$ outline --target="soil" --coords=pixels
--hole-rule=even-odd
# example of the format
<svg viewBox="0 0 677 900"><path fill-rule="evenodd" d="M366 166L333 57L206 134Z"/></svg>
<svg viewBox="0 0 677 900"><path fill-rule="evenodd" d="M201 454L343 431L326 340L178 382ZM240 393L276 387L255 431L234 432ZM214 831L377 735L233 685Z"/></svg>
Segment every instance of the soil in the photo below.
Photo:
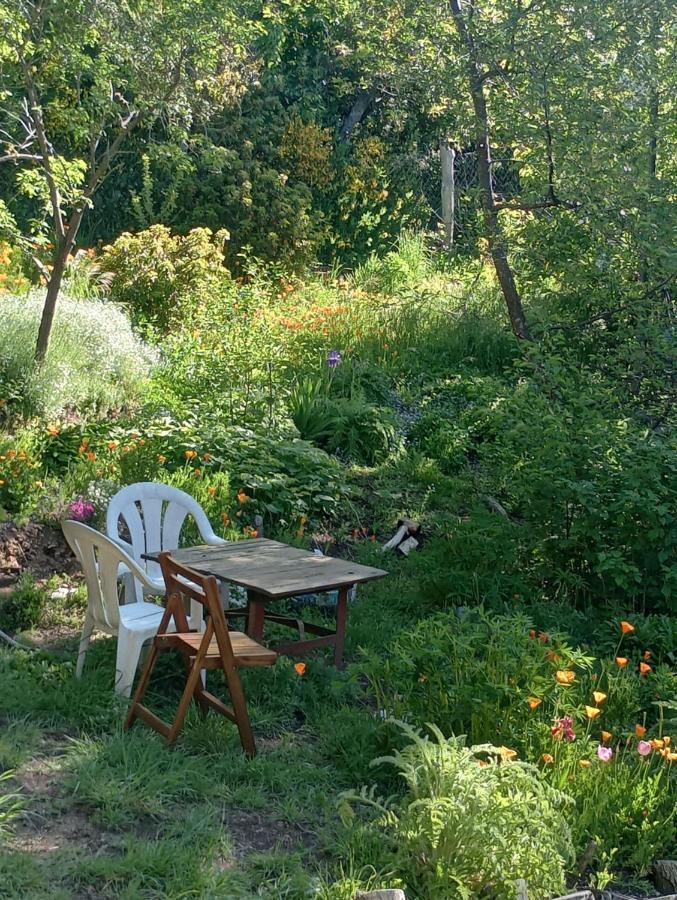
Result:
<svg viewBox="0 0 677 900"><path fill-rule="evenodd" d="M28 573L38 582L44 581L55 573L73 574L78 571L77 563L60 530L45 524L32 521L23 524L7 521L0 524L0 588L11 588L23 573Z"/></svg>

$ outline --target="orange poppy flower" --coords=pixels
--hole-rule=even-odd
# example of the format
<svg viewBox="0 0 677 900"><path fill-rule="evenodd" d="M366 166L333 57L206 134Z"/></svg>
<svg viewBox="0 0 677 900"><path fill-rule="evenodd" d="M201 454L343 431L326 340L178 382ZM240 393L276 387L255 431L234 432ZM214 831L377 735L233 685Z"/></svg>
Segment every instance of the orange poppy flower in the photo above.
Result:
<svg viewBox="0 0 677 900"><path fill-rule="evenodd" d="M575 672L568 670L558 670L555 674L555 678L558 684L564 685L568 685L572 683L575 679Z"/></svg>
<svg viewBox="0 0 677 900"><path fill-rule="evenodd" d="M119 442L115 441L109 441L107 445L107 446L109 450L113 450L117 448Z"/></svg>
<svg viewBox="0 0 677 900"><path fill-rule="evenodd" d="M629 622L623 619L620 623L620 627L622 634L629 634L635 632L635 627Z"/></svg>
<svg viewBox="0 0 677 900"><path fill-rule="evenodd" d="M652 749L656 750L660 750L664 748L665 744L664 740L660 739L653 739L650 741Z"/></svg>
<svg viewBox="0 0 677 900"><path fill-rule="evenodd" d="M593 691L593 697L597 705L601 705L607 698L607 694L599 691Z"/></svg>
<svg viewBox="0 0 677 900"><path fill-rule="evenodd" d="M526 700L529 706L533 711L542 703L542 699L532 696L531 696Z"/></svg>
<svg viewBox="0 0 677 900"><path fill-rule="evenodd" d="M554 762L554 758L551 754L547 753L543 753L545 754L542 754L542 758L543 762L547 764L551 764Z"/></svg>
<svg viewBox="0 0 677 900"><path fill-rule="evenodd" d="M243 489L239 489L237 495L237 499L240 504L244 504L250 498L246 494Z"/></svg>
<svg viewBox="0 0 677 900"><path fill-rule="evenodd" d="M204 461L208 461L212 458L210 453L206 453L203 455L203 459Z"/></svg>
<svg viewBox="0 0 677 900"><path fill-rule="evenodd" d="M300 676L304 675L306 671L306 663L302 662L294 663L294 669L296 673Z"/></svg>
<svg viewBox="0 0 677 900"><path fill-rule="evenodd" d="M160 464L164 464L167 460L167 457L162 454L159 454L157 458L157 459Z"/></svg>
<svg viewBox="0 0 677 900"><path fill-rule="evenodd" d="M58 425L52 424L47 426L46 431L50 436L55 437L59 435L61 430Z"/></svg>
<svg viewBox="0 0 677 900"><path fill-rule="evenodd" d="M86 459L91 462L95 460L96 458L96 453L89 451L86 455Z"/></svg>
<svg viewBox="0 0 677 900"><path fill-rule="evenodd" d="M644 662L640 662L639 665L639 670L641 675L645 675L649 673L651 670L651 666Z"/></svg>
<svg viewBox="0 0 677 900"><path fill-rule="evenodd" d="M193 473L195 477L200 477L202 473L200 468L196 468Z"/></svg>
<svg viewBox="0 0 677 900"><path fill-rule="evenodd" d="M628 658L622 657L617 657L616 656L615 661L619 668L624 668L628 663Z"/></svg>
<svg viewBox="0 0 677 900"><path fill-rule="evenodd" d="M671 737L666 735L663 739L665 747L669 747L671 743Z"/></svg>
<svg viewBox="0 0 677 900"><path fill-rule="evenodd" d="M606 731L602 731L601 734L602 740L603 742L607 742L611 740L613 736L610 732Z"/></svg>
<svg viewBox="0 0 677 900"><path fill-rule="evenodd" d="M598 708L585 705L586 716L591 720L592 720L599 716L601 712Z"/></svg>
<svg viewBox="0 0 677 900"><path fill-rule="evenodd" d="M644 660L648 660L651 658L651 654L650 651L646 650L645 650L643 654L643 658Z"/></svg>
<svg viewBox="0 0 677 900"><path fill-rule="evenodd" d="M586 768L590 767L591 763L590 760L585 759L581 759L580 761L579 759L579 764L582 768Z"/></svg>
<svg viewBox="0 0 677 900"><path fill-rule="evenodd" d="M184 454L187 460L188 459L189 460L194 458L197 456L197 452L194 450L187 449L189 450L185 450Z"/></svg>
<svg viewBox="0 0 677 900"><path fill-rule="evenodd" d="M641 738L646 734L646 727L640 724L636 724L634 729L636 737Z"/></svg>

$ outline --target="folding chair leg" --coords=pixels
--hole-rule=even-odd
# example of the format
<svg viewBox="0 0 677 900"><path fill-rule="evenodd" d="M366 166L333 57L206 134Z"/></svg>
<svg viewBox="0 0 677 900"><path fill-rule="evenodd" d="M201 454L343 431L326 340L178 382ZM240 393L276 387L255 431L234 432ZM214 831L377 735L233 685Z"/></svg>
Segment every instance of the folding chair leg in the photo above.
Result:
<svg viewBox="0 0 677 900"><path fill-rule="evenodd" d="M231 697L233 712L234 712L242 746L246 755L252 758L256 755L256 748L251 726L245 697L238 671L236 667L224 671Z"/></svg>
<svg viewBox="0 0 677 900"><path fill-rule="evenodd" d="M144 695L159 653L157 645L153 642L144 670L138 684L124 724L124 731L128 730L134 722L137 717L136 709Z"/></svg>
<svg viewBox="0 0 677 900"><path fill-rule="evenodd" d="M180 701L174 721L171 725L167 741L170 744L174 743L183 725L188 708L196 690L201 680L201 669L197 664L193 664L190 671L183 694Z"/></svg>
<svg viewBox="0 0 677 900"><path fill-rule="evenodd" d="M94 621L92 616L87 613L85 617L78 653L75 676L77 679L81 678L86 654L94 628Z"/></svg>

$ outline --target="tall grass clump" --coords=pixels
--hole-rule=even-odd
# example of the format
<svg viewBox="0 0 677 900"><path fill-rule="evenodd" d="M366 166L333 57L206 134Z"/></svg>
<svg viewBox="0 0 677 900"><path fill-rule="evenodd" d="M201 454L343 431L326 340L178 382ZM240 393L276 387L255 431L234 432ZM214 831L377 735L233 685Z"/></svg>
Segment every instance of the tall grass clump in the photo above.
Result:
<svg viewBox="0 0 677 900"><path fill-rule="evenodd" d="M22 297L0 296L0 392L5 414L21 420L33 417L58 418L70 411L80 414L104 414L137 398L156 361L155 354L134 334L126 316L114 305L96 300L76 300L65 295L59 298L49 351L43 365L36 368L33 355L43 303L42 294L34 293Z"/></svg>

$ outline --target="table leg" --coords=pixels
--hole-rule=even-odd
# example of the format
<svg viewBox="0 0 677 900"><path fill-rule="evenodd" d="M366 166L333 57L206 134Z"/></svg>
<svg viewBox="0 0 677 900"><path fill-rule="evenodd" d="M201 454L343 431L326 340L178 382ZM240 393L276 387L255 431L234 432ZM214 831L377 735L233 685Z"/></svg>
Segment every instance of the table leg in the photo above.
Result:
<svg viewBox="0 0 677 900"><path fill-rule="evenodd" d="M344 666L343 655L345 636L348 594L351 586L344 586L339 589L338 594L336 610L336 632L334 652L334 665L341 670Z"/></svg>
<svg viewBox="0 0 677 900"><path fill-rule="evenodd" d="M246 634L254 640L259 641L263 638L265 606L265 602L259 595L252 591L248 591L248 609Z"/></svg>

